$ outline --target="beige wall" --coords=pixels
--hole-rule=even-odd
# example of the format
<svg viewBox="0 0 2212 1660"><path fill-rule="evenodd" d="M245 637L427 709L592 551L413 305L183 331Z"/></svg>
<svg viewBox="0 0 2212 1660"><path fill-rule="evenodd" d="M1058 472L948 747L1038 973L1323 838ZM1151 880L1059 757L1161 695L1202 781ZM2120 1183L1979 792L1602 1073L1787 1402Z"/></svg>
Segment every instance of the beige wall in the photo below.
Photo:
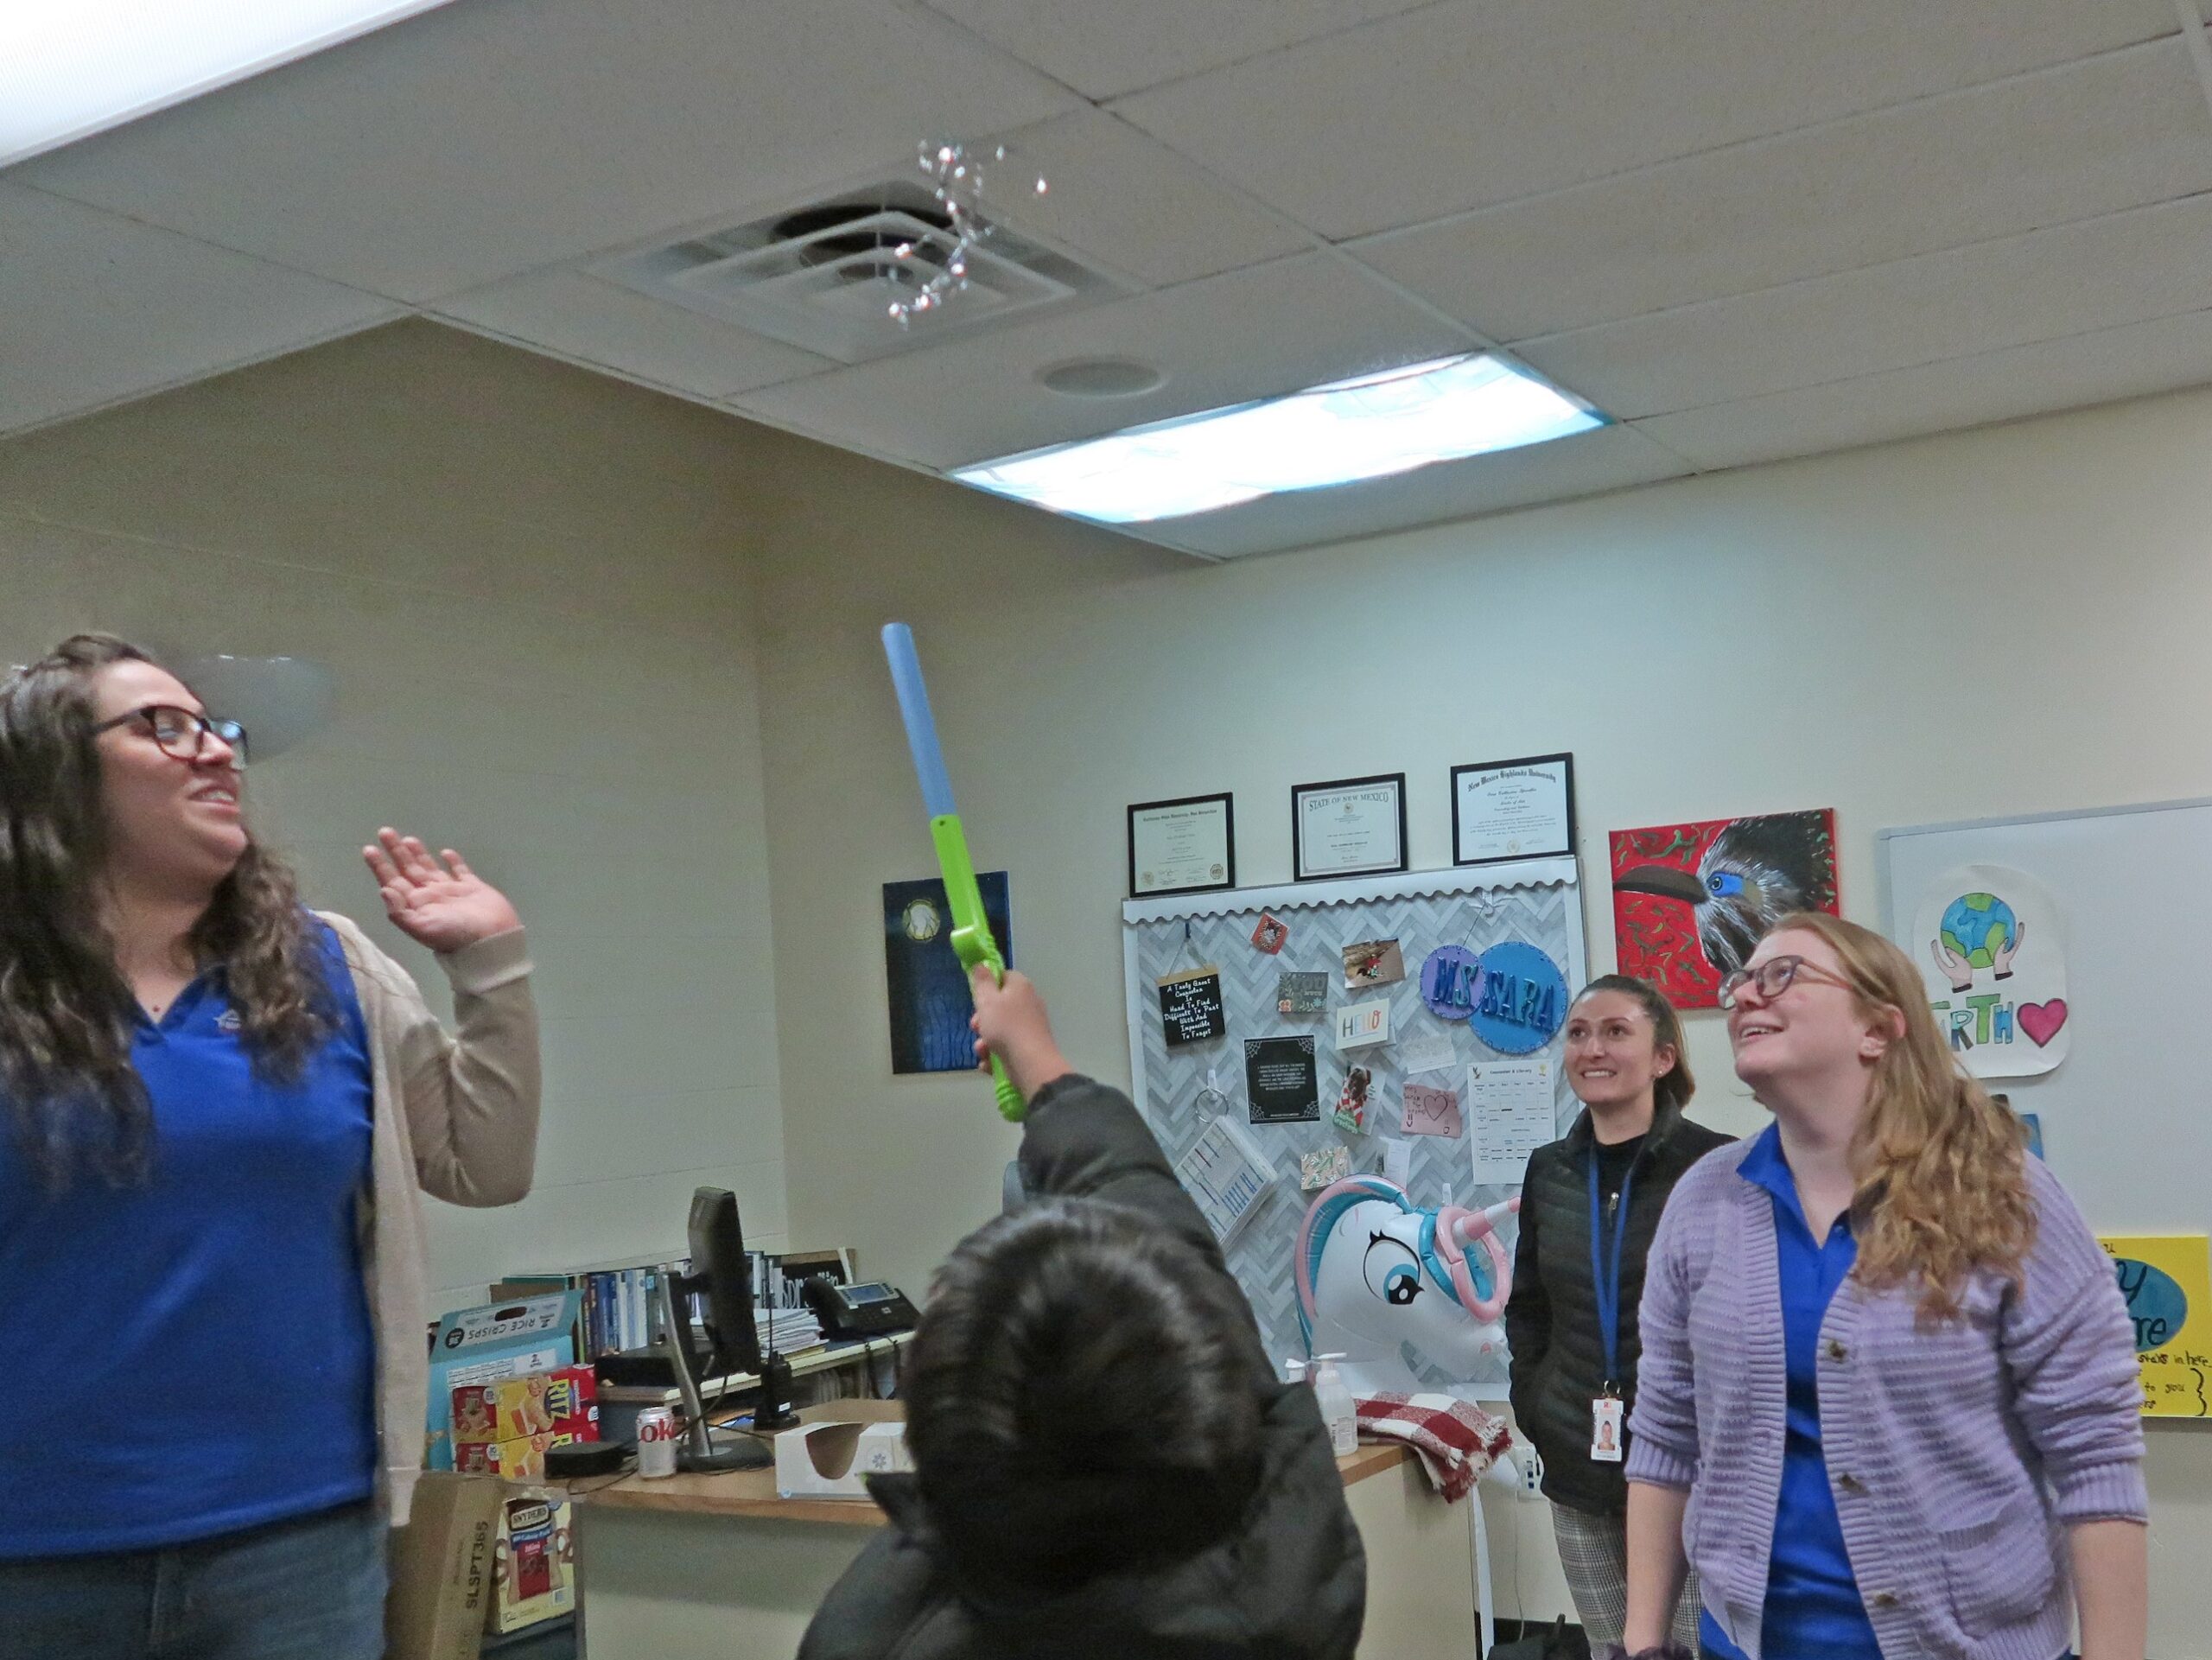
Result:
<svg viewBox="0 0 2212 1660"><path fill-rule="evenodd" d="M1238 794L1239 876L1255 885L1287 878L1287 786L1297 781L1402 769L1408 773L1414 867L1448 864L1450 765L1560 748L1576 753L1592 969L1612 963L1603 835L1611 828L1764 809L1836 808L1847 911L1876 917L1873 832L1887 825L2212 793L2212 659L2202 643L2212 606L2212 394L2200 393L1678 484L1306 554L1147 577L1039 555L1064 527L1033 519L963 525L966 578L955 591L899 601L916 627L978 866L1009 868L1019 960L1046 988L1071 1057L1117 1083L1128 1078L1118 921L1128 802L1224 788ZM874 631L891 607L869 603L846 550L848 595L811 608L785 604L762 658L772 874L786 987L779 1008L795 1237L855 1238L876 1266L917 1288L945 1247L996 1207L999 1169L1014 1145L977 1082L887 1076L877 884L931 868ZM2202 1653L2212 1607L2201 1568L2212 1538L2212 1439L2162 1427L2154 1435L2156 1647L2161 1656ZM1564 1610L1541 1505L1505 1502L1497 1519L1501 1580L1541 1615ZM1692 1020L1702 1116L1738 1131L1762 1119L1732 1078L1719 1024ZM920 480L893 480L887 518L931 526L959 499ZM1008 597L1001 576L1037 582L1044 565L1056 590ZM2132 1113L2196 1110L2196 1103L2132 1103Z"/></svg>
<svg viewBox="0 0 2212 1660"><path fill-rule="evenodd" d="M734 1188L753 1235L772 1245L785 1235L785 1202L752 620L741 576L748 483L729 423L700 410L421 323L377 332L0 447L0 663L23 660L71 630L103 626L177 652L303 655L336 671L341 702L331 729L251 774L256 814L298 861L310 902L361 918L443 1000L429 957L389 929L356 850L385 822L461 848L516 900L533 933L548 1084L536 1191L517 1208L471 1212L429 1201L434 1282L448 1306L476 1301L486 1280L508 1271L671 1250L695 1185Z"/></svg>

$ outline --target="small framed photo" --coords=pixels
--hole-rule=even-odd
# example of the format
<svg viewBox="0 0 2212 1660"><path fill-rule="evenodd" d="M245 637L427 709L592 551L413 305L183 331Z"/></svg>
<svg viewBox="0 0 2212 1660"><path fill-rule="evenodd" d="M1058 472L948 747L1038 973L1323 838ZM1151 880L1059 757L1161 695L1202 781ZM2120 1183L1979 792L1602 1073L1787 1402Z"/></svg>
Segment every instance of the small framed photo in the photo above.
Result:
<svg viewBox="0 0 2212 1660"><path fill-rule="evenodd" d="M1230 888L1236 887L1232 793L1221 793L1131 805L1128 809L1128 892L1131 897L1158 896Z"/></svg>
<svg viewBox="0 0 2212 1660"><path fill-rule="evenodd" d="M1460 866L1574 854L1576 828L1572 754L1555 754L1452 767L1452 782L1454 863Z"/></svg>
<svg viewBox="0 0 2212 1660"><path fill-rule="evenodd" d="M1404 773L1297 785L1293 790L1294 878L1300 881L1407 871L1408 864Z"/></svg>

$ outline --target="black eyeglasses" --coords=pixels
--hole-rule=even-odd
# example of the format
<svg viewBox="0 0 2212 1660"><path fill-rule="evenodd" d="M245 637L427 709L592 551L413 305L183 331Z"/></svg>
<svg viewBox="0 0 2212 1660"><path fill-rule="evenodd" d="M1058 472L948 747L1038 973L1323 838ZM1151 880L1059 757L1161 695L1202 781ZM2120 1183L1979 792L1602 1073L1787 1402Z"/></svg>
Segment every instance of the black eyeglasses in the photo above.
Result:
<svg viewBox="0 0 2212 1660"><path fill-rule="evenodd" d="M93 726L94 735L136 722L143 723L157 746L168 756L188 763L199 760L211 735L230 747L234 753L236 765L243 768L247 760L247 734L242 724L235 721L213 718L177 706L153 705L134 709Z"/></svg>
<svg viewBox="0 0 2212 1660"><path fill-rule="evenodd" d="M1732 1009L1743 987L1754 984L1763 1000L1770 1002L1782 995L1799 976L1851 989L1851 982L1796 955L1783 955L1771 958L1754 970L1738 970L1722 981L1718 995L1719 1006L1725 1010Z"/></svg>

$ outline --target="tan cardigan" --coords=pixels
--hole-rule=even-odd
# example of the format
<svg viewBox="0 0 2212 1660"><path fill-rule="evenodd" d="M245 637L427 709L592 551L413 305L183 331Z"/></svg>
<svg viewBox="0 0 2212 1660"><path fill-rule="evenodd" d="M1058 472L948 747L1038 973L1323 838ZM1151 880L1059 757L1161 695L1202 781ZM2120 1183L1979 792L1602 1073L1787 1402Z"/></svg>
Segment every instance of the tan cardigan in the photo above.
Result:
<svg viewBox="0 0 2212 1660"><path fill-rule="evenodd" d="M479 1207L511 1204L524 1197L531 1186L540 1100L538 1034L524 932L511 930L436 959L454 986L458 1038L443 1029L410 976L346 918L318 912L340 940L365 1019L373 1075L372 1174L359 1208L359 1238L376 1350L380 1490L394 1527L406 1522L424 1450L429 1385L426 1243L418 1189L455 1204Z"/></svg>

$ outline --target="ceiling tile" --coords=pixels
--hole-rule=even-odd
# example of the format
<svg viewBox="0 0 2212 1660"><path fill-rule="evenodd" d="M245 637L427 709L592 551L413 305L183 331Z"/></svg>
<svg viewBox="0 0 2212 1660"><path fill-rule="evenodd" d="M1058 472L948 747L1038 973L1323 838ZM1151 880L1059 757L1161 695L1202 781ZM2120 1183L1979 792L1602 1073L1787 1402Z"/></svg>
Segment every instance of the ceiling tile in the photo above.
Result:
<svg viewBox="0 0 2212 1660"><path fill-rule="evenodd" d="M1325 544L1583 495L1687 474L1691 466L1634 429L1617 425L1544 444L1434 465L1395 477L1320 490L1280 494L1214 512L1122 527L1128 533L1209 556L1231 557Z"/></svg>
<svg viewBox="0 0 2212 1660"><path fill-rule="evenodd" d="M693 0L612 8L597 0L474 0L434 12L30 163L23 176L64 194L411 302L427 301L741 207L774 202L875 169L912 169L914 144L957 111L964 128L983 132L1030 124L1077 105L1075 96L935 17L869 0L813 0L803 6Z"/></svg>
<svg viewBox="0 0 2212 1660"><path fill-rule="evenodd" d="M715 399L832 367L830 360L675 305L659 303L625 288L577 272L556 269L440 302L433 315L567 359L694 395Z"/></svg>
<svg viewBox="0 0 2212 1660"><path fill-rule="evenodd" d="M2212 197L2198 197L1519 344L1517 355L1618 417L1630 418L1704 406L2212 307Z"/></svg>
<svg viewBox="0 0 2212 1660"><path fill-rule="evenodd" d="M1498 340L1521 340L2081 219L2212 188L2212 119L2185 45L2177 38L1976 89L1677 162L1356 244L1358 257Z"/></svg>
<svg viewBox="0 0 2212 1660"><path fill-rule="evenodd" d="M1009 182L995 215L1014 228L1061 243L1143 286L1166 286L1293 254L1313 246L1311 238L1220 185L1173 151L1104 111L1087 108L1007 136L1008 159L997 165ZM1030 183L1039 174L1049 182L1047 193L1035 195Z"/></svg>
<svg viewBox="0 0 2212 1660"><path fill-rule="evenodd" d="M934 9L1095 99L1109 98L1280 49L1431 3L1433 0L1092 0L1082 5L1042 6L1034 0L928 0Z"/></svg>
<svg viewBox="0 0 2212 1660"><path fill-rule="evenodd" d="M16 185L0 181L0 429L13 430L149 392L370 326L398 310L386 301Z"/></svg>
<svg viewBox="0 0 2212 1660"><path fill-rule="evenodd" d="M878 454L942 469L1465 350L1460 334L1399 300L1341 260L1315 253L1217 277L746 394L732 401L743 412ZM1109 399L1071 398L1048 391L1033 378L1039 370L1071 359L1097 355L1138 358L1167 371L1166 385L1145 396Z"/></svg>
<svg viewBox="0 0 2212 1660"><path fill-rule="evenodd" d="M1115 106L1141 127L1334 239L1407 226L1714 147L1950 90L2178 31L2169 0L1702 0L1696 5L1652 6L1644 0L1456 0L1137 95Z"/></svg>
<svg viewBox="0 0 2212 1660"><path fill-rule="evenodd" d="M2202 310L1749 399L1657 417L1638 423L1641 429L1707 469L1755 463L2000 421L2212 382L2212 310Z"/></svg>

